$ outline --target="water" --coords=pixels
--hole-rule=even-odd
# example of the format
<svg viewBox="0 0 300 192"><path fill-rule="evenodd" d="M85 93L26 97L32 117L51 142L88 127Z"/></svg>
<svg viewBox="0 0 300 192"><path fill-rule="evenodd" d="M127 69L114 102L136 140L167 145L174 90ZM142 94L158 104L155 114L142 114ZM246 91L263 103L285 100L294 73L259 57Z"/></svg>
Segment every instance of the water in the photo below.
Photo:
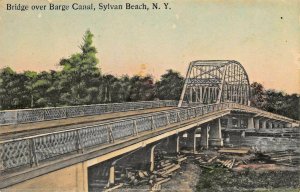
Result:
<svg viewBox="0 0 300 192"><path fill-rule="evenodd" d="M229 135L230 141L224 144L231 145L235 146L233 147L245 146L252 147L257 150L263 152L277 151L281 151L292 150L296 152L300 152L300 140L299 136L293 138L287 137L276 137L256 136L248 136L242 137L240 133L232 132ZM294 129L296 130L292 130L292 132L299 133L299 129ZM278 132L278 130L275 131Z"/></svg>

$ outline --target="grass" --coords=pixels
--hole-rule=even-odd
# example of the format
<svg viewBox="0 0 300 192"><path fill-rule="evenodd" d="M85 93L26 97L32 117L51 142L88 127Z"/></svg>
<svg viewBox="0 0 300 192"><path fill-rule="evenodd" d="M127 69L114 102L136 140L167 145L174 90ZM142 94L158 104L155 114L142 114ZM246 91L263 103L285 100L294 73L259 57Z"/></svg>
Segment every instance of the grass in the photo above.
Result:
<svg viewBox="0 0 300 192"><path fill-rule="evenodd" d="M294 192L295 191L300 192L300 174L296 171L277 171L257 172L247 169L241 172L230 171L230 170L220 167L215 167L215 165L212 169L201 168L202 172L200 173L200 177L196 189L197 192L211 192L221 191L225 192L240 191L275 191L279 192L284 191Z"/></svg>

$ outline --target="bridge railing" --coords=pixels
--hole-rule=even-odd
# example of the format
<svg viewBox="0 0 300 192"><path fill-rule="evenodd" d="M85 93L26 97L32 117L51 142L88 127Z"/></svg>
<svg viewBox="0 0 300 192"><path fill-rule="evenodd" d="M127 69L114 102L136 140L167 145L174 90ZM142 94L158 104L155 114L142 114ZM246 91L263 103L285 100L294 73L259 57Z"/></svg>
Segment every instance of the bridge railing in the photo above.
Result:
<svg viewBox="0 0 300 192"><path fill-rule="evenodd" d="M276 114L269 112L253 107L236 103L233 103L232 106L234 108L236 108L240 110L243 110L249 113L249 112L254 113L257 115L259 115L263 116L267 118L280 120L285 121L297 123L299 123L298 121L281 115Z"/></svg>
<svg viewBox="0 0 300 192"><path fill-rule="evenodd" d="M94 115L99 115L107 113L122 112L143 109L149 109L153 108L173 106L174 107L178 105L178 101L172 100L164 100L160 101L150 101L132 102L116 103L102 104L86 105L74 106L58 107L44 108L28 109L12 110L8 110L0 111L0 125L18 124L23 123L36 122L50 120L60 119L76 117Z"/></svg>
<svg viewBox="0 0 300 192"><path fill-rule="evenodd" d="M153 113L125 119L126 120L117 120L107 123L101 123L97 125L75 128L70 130L54 132L11 140L4 141L0 141L0 171L4 171L26 166L38 166L39 163L64 155L74 153L84 153L89 148L101 146L105 144L113 143L118 140L130 137L134 137L146 131L152 131L163 128L163 127L198 117L203 115L222 110L232 108L234 104L232 103L223 103L219 104L214 104L203 106L181 108L171 109L166 111Z"/></svg>

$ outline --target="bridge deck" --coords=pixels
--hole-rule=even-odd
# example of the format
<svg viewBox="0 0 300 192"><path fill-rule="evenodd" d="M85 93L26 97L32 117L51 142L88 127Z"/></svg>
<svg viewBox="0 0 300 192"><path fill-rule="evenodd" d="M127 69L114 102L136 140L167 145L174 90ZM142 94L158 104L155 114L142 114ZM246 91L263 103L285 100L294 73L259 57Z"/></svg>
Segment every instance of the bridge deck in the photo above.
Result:
<svg viewBox="0 0 300 192"><path fill-rule="evenodd" d="M167 137L183 131L187 130L204 123L228 114L230 113L230 110L224 109L219 111L213 112L194 118L182 121L172 124L166 126L155 130L146 131L136 136L131 136L119 139L114 142L91 148L86 149L84 153L69 153L65 155L54 158L50 161L42 163L37 167L21 167L15 170L6 172L2 175L0 175L0 180L6 181L0 184L0 189L22 181L30 179L35 177L41 175L57 170L61 169L65 167L89 160L88 165L95 163L96 160L90 160L94 158L101 157L101 159L105 159L109 156L117 156L134 150L148 144L156 142Z"/></svg>
<svg viewBox="0 0 300 192"><path fill-rule="evenodd" d="M240 105L235 103L220 103L203 106L180 108L174 108L170 110L167 108L158 108L154 110L146 110L126 112L123 117L119 114L114 114L114 118L98 119L93 122L81 123L61 126L63 131L59 132L51 132L55 127L49 128L49 125L45 128L39 130L35 129L31 130L35 136L25 137L19 134L25 134L31 131L26 131L12 134L6 134L6 138L14 136L17 139L1 141L0 148L1 157L0 166L0 180L5 181L0 184L0 189L7 186L72 165L87 161L84 166L90 166L108 159L128 152L147 145L176 134L199 126L205 123L237 111L243 112L256 113L263 117L270 118L280 121L294 122L295 121L281 116L272 114L247 106ZM50 134L43 134L35 135L37 133L45 130L51 130ZM127 118L129 113L134 117ZM89 123L94 126L85 126ZM71 130L65 130L69 126ZM71 119L70 123L75 123ZM163 112L155 111L158 110Z"/></svg>
<svg viewBox="0 0 300 192"><path fill-rule="evenodd" d="M0 140L16 138L19 138L23 136L27 136L36 134L49 133L47 132L66 130L72 128L79 125L82 126L93 125L93 124L109 120L118 119L123 117L127 117L162 111L172 109L176 107L162 107L160 108L144 109L132 111L122 112L111 113L98 115L88 116L77 117L73 118L63 119L54 120L38 122L22 124L10 125L1 126L0 131Z"/></svg>

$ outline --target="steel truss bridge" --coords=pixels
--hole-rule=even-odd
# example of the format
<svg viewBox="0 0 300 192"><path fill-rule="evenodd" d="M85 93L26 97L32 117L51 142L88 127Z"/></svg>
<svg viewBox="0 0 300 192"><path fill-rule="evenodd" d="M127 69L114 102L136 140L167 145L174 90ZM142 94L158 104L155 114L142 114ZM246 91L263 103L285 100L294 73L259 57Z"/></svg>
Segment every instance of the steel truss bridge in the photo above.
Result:
<svg viewBox="0 0 300 192"><path fill-rule="evenodd" d="M179 103L179 107L183 106L182 105L182 101L187 101L189 105L195 103L198 104L207 104L225 102L232 102L247 105L249 104L250 92L250 87L248 75L243 67L239 62L231 60L201 60L199 61L195 61L190 64L188 69L184 86L180 99Z"/></svg>
<svg viewBox="0 0 300 192"><path fill-rule="evenodd" d="M298 121L279 115L267 112L250 106L250 88L248 75L242 65L236 61L223 60L221 61L195 61L190 63L182 93L179 101L156 101L121 103L33 109L0 111L0 129L14 131L8 132L0 132L0 189L13 190L30 186L39 186L40 179L47 178L44 184L53 179L49 176L57 172L60 177L68 167L81 166L77 169L76 186L78 191L88 191L88 171L90 167L131 152L137 149L149 146L152 147L161 140L176 136L176 152L180 152L179 139L183 132L193 133L189 139L194 141L195 150L195 135L197 129L201 128L201 143L205 146L223 146L220 119L224 118L228 119L227 126L229 126L232 118L237 115L241 122L243 117L247 128L254 129L289 127L295 125L300 125ZM65 125L61 123L70 119L74 121L79 118L86 119L90 116L109 116L117 113L117 117L104 119L90 123L83 123L77 122L73 125ZM56 122L56 126L43 132L39 129L41 125L45 126L51 122ZM114 182L114 172L110 172L109 182ZM28 135L26 128L35 125ZM18 133L18 127L22 127L26 130ZM143 114L144 110L154 110ZM149 160L152 164L154 160ZM118 114L126 114L121 116ZM64 189L74 190L70 188Z"/></svg>

